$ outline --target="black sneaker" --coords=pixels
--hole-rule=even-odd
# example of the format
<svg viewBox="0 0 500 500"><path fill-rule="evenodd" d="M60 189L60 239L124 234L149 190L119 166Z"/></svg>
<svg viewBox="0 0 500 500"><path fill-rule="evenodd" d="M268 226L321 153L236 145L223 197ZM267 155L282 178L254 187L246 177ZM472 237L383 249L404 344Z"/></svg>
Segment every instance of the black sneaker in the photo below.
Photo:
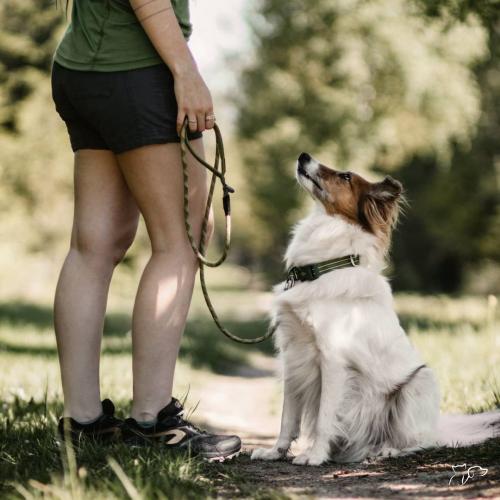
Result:
<svg viewBox="0 0 500 500"><path fill-rule="evenodd" d="M95 422L87 424L82 424L70 417L64 417L59 419L58 428L58 434L61 441L65 441L65 430L69 435L73 443L78 444L83 440L92 440L100 442L108 442L118 440L121 435L121 428L124 421L114 417L115 407L111 400L106 399L101 402L103 413Z"/></svg>
<svg viewBox="0 0 500 500"><path fill-rule="evenodd" d="M239 437L234 435L219 435L211 434L198 428L183 418L183 407L177 399L172 398L171 402L158 412L157 421L152 427L141 427L134 418L129 418L125 420L122 431L124 442L130 445L143 446L159 443L169 449L186 450L211 462L216 461L222 462L238 455L241 449L241 441Z"/></svg>

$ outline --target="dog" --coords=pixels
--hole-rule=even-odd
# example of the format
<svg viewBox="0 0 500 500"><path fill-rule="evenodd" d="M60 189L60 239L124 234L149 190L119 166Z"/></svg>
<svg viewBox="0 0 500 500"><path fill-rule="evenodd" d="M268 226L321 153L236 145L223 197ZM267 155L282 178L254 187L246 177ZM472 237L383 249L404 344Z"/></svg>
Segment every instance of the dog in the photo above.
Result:
<svg viewBox="0 0 500 500"><path fill-rule="evenodd" d="M436 446L469 446L500 436L500 409L471 415L439 415L440 391L435 375L409 341L395 314L390 284L382 274L390 245L391 235L404 201L402 184L390 177L373 184L355 173L338 171L321 164L306 153L301 153L297 163L296 176L299 184L312 196L314 203L311 213L297 224L285 255L286 266L291 270L287 280L274 287L272 324L276 327L275 340L283 368L284 396L280 435L275 445L270 449L258 448L251 455L251 459L278 460L286 456L292 442L303 432L311 443L304 452L293 459L294 464L320 465L326 462L358 462L370 457L406 455L415 451ZM314 262L317 275L300 275Z"/></svg>
<svg viewBox="0 0 500 500"><path fill-rule="evenodd" d="M322 274L316 279L299 281L296 274L274 288L272 323L276 324L275 341L283 367L284 397L280 436L271 449L260 448L253 451L251 459L277 460L286 456L292 442L303 432L311 445L292 460L295 465L318 465L328 462L359 462L369 457L396 456L434 445L439 417L440 393L436 378L407 337L394 310L392 292L387 279L382 275L393 229L404 201L402 184L389 176L380 182L370 182L356 173L337 171L322 164L303 152L297 162L296 176L299 184L313 197L313 211L295 226L285 257L287 268L299 267L335 259L348 265Z"/></svg>

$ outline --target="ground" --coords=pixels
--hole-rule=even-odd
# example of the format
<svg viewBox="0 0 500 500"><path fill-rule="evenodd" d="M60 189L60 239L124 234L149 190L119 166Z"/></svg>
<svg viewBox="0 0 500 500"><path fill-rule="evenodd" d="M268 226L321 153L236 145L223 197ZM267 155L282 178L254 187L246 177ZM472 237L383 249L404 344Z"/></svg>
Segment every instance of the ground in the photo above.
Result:
<svg viewBox="0 0 500 500"><path fill-rule="evenodd" d="M177 397L186 399L186 407L194 422L214 430L237 433L243 438L244 452L239 458L224 464L205 464L189 457L168 455L160 449L131 450L121 445L104 448L89 445L78 451L59 449L54 442L55 425L62 409L57 359L53 333L51 296L35 285L15 289L14 280L5 280L11 287L0 290L0 498L199 498L212 497L235 498L455 498L500 497L500 437L476 447L440 449L418 453L409 457L381 460L359 464L300 467L292 465L289 460L272 463L251 461L247 453L256 446L272 445L278 431L281 406L281 387L276 375L276 363L271 342L255 347L240 347L221 336L213 327L198 292L194 300L177 370L175 388ZM412 341L420 350L426 362L435 369L443 392L442 412L476 412L499 407L500 351L496 297L425 297L414 295L398 295L396 299L398 314ZM102 397L113 397L120 416L126 416L130 407L130 310L136 276L123 271L112 286L105 328L102 362ZM229 267L224 273L210 277L216 307L231 329L243 335L259 335L266 326L265 312L269 306L269 293L249 289L250 280L240 269ZM461 475L448 484L453 473L452 467L464 463L489 469L485 476L471 478L462 486ZM23 273L38 274L29 268L18 271L16 283L25 284ZM299 442L291 449L295 454L304 443Z"/></svg>
<svg viewBox="0 0 500 500"><path fill-rule="evenodd" d="M451 449L446 448L417 453L405 458L377 460L360 464L337 465L331 464L318 467L299 467L291 464L290 459L274 462L251 461L248 454L255 446L272 446L279 424L279 413L270 413L268 409L276 406L269 400L274 391L275 379L263 368L261 373L255 372L233 377L217 376L207 384L204 406L212 408L224 407L232 409L225 415L222 428L237 432L244 440L244 456L226 466L228 471L241 477L243 482L235 488L219 491L229 498L238 494L252 495L257 485L264 496L272 491L295 497L309 496L316 498L449 498L500 497L500 438L491 440L481 446ZM470 479L463 486L461 474L449 482L453 474L452 466L467 463L467 467L479 464L489 469L486 476ZM205 414L205 421L212 423L222 422L219 414ZM297 453L298 445L293 451Z"/></svg>

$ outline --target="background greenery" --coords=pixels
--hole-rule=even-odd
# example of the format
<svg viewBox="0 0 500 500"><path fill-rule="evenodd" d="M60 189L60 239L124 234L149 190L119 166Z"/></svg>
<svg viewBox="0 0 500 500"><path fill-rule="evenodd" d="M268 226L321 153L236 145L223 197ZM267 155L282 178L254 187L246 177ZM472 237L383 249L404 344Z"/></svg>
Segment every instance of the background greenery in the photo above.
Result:
<svg viewBox="0 0 500 500"><path fill-rule="evenodd" d="M267 0L261 2L253 23L255 43L254 59L246 68L241 79L243 92L238 89L238 133L247 163L246 174L256 221L251 251L263 268L274 274L292 222L296 219L304 197L294 186L293 161L301 150L307 150L328 165L378 175L388 172L403 181L410 204L407 216L395 238L393 284L398 289L456 292L473 285L467 279L485 265L490 274L499 256L498 184L500 80L498 2L410 2L402 0L291 1ZM498 268L490 280L481 282L482 290L498 288Z"/></svg>
<svg viewBox="0 0 500 500"><path fill-rule="evenodd" d="M500 48L499 1L374 0L310 1L260 0L249 13L253 36L253 52L242 62L240 84L225 101L237 111L235 123L223 129L229 149L230 178L235 185L233 262L261 271L268 284L282 277L281 256L292 225L307 207L307 199L294 183L294 160L305 149L328 165L357 171L373 179L389 171L404 183L410 206L394 239L392 280L395 289L429 292L499 292L500 213L499 209L500 107ZM41 256L66 246L72 213L72 185L71 156L66 131L51 101L49 75L52 55L64 28L64 15L51 0L6 0L0 6L0 209L2 216L0 238L10 243L2 249L8 255ZM137 247L128 256L126 265L137 265L137 256L148 247L147 237L141 229Z"/></svg>
<svg viewBox="0 0 500 500"><path fill-rule="evenodd" d="M443 391L442 411L473 412L499 407L498 315L500 227L499 197L500 149L500 3L496 0L259 0L250 9L254 51L236 64L242 78L224 102L236 110L236 121L223 128L229 162L229 182L238 189L233 204L235 234L230 265L208 274L217 308L227 323L240 334L255 336L265 327L269 284L281 278L281 257L292 224L307 210L307 199L294 182L294 161L303 149L336 168L355 170L372 179L389 172L404 183L410 205L394 238L390 274L402 323L426 360L436 371ZM64 12L51 0L2 0L0 10L0 496L64 498L199 498L208 494L280 499L281 493L251 482L245 460L223 470L149 451L84 449L75 463L64 450L60 454L53 441L54 424L61 412L61 394L52 319L52 301L56 280L69 243L73 206L72 156L66 131L51 100L50 73L52 55L65 27ZM256 362L273 354L271 343L249 350L221 340L209 319L197 288L181 351L176 380L176 394L203 394L205 383L255 369ZM150 247L142 222L137 239L113 279L105 328L102 373L103 394L113 395L122 416L130 406L130 315L134 293ZM498 459L498 445L467 451L467 457L488 466ZM450 451L447 456L422 454L420 467L448 459L457 464L463 456ZM279 412L279 388L272 411ZM252 385L248 377L244 391Z"/></svg>

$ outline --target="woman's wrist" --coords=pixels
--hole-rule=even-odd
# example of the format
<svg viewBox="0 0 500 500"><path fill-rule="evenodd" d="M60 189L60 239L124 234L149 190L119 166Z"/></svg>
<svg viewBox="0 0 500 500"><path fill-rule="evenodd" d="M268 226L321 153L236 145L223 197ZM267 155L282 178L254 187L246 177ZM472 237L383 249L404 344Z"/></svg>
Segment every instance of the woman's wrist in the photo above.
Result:
<svg viewBox="0 0 500 500"><path fill-rule="evenodd" d="M190 53L189 56L185 58L177 58L172 61L169 65L169 69L170 69L174 77L180 79L198 74L198 68L194 59Z"/></svg>

